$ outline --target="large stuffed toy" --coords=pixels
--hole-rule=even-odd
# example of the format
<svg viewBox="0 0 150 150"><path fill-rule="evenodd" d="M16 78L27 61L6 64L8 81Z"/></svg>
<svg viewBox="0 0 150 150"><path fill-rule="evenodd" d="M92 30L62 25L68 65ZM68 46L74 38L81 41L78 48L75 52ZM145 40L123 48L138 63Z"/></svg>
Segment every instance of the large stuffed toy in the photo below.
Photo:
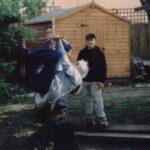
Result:
<svg viewBox="0 0 150 150"><path fill-rule="evenodd" d="M54 105L56 101L63 96L67 95L73 91L77 89L79 89L76 91L80 91L79 90L82 84L82 79L87 75L89 68L88 70L88 65L86 61L82 60L79 61L74 64L71 63L65 50L62 40L59 40L59 49L58 51L54 51L55 54L53 58L53 60L55 56L55 61L50 60L51 64L51 65L56 64L59 58L58 56L58 52L60 52L61 56L61 57L58 63L61 67L58 68L61 68L56 73L53 78L50 85L49 84L49 89L47 93L43 95L39 93L36 94L35 99L36 104L41 105L43 105L48 102L49 103L53 103ZM77 92L75 92L75 93L79 93Z"/></svg>
<svg viewBox="0 0 150 150"><path fill-rule="evenodd" d="M60 67L59 62L62 56L61 52L60 52L59 38L57 37L58 38L48 40L45 45L45 48L28 48L28 53L31 57L32 55L32 61L35 67L34 68L29 77L29 86L30 90L40 93L42 95L46 94L48 91L53 78L54 78L56 72ZM72 48L70 44L63 38L61 40L64 48L67 53L70 53L72 50ZM51 42L52 41L54 42Z"/></svg>

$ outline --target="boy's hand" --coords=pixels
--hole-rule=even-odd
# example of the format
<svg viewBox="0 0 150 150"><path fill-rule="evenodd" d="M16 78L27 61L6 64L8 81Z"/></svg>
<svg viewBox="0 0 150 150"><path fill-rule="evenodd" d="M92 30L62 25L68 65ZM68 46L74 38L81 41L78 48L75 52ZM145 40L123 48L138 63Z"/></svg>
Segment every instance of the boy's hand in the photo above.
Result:
<svg viewBox="0 0 150 150"><path fill-rule="evenodd" d="M56 36L51 36L51 39L55 41L57 41L61 39L62 37L59 35L54 35Z"/></svg>
<svg viewBox="0 0 150 150"><path fill-rule="evenodd" d="M104 83L100 82L96 83L98 84L98 88L100 89L104 88Z"/></svg>

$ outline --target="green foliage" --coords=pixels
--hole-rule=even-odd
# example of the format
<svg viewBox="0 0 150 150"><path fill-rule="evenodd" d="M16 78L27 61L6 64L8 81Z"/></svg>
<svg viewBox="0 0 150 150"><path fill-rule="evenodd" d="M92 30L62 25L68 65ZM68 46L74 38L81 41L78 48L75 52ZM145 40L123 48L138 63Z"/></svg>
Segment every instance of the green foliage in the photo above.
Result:
<svg viewBox="0 0 150 150"><path fill-rule="evenodd" d="M34 33L35 35L35 30L31 29L28 28L23 26L20 26L18 27L16 32L20 34L20 36L27 40L32 40L33 38Z"/></svg>
<svg viewBox="0 0 150 150"><path fill-rule="evenodd" d="M0 59L0 78L4 80L4 78L8 77L13 71L14 69L14 65L13 67L12 63L2 61L4 60L2 59Z"/></svg>
<svg viewBox="0 0 150 150"><path fill-rule="evenodd" d="M24 12L26 17L28 18L36 16L39 12L41 8L46 6L46 0L24 0L23 3L25 10Z"/></svg>
<svg viewBox="0 0 150 150"><path fill-rule="evenodd" d="M16 46L18 46L21 42L22 41L18 42L21 38L28 39L32 39L34 35L35 31L27 28L23 26L24 21L33 17L37 15L41 9L45 6L47 1L45 0L1 0L0 3L0 11L1 9L0 18L0 51L3 51L4 54L3 55L9 51L9 52L14 50Z"/></svg>
<svg viewBox="0 0 150 150"><path fill-rule="evenodd" d="M14 17L21 18L21 14L19 13L20 11L20 4L19 0L1 0L0 3L0 9L1 11L0 16L0 20L1 22L5 21L5 18L8 17Z"/></svg>
<svg viewBox="0 0 150 150"><path fill-rule="evenodd" d="M13 85L6 82L5 79L1 78L0 79L0 92L1 90L0 95L0 103L6 103L10 101L11 100L13 100L13 102L17 100L15 99L19 99L21 94L25 92L21 86L17 85Z"/></svg>
<svg viewBox="0 0 150 150"><path fill-rule="evenodd" d="M8 17L9 19L13 18L17 18L19 20L24 20L24 17L29 18L36 16L43 7L47 5L46 4L47 0L1 0L0 3L0 11L1 9L0 18L0 22L6 21L5 18Z"/></svg>
<svg viewBox="0 0 150 150"><path fill-rule="evenodd" d="M7 83L6 78L11 75L14 69L14 67L12 63L6 62L4 62L1 58L0 60L0 92L1 90L0 95L0 103L5 103L10 101L8 100L13 100L13 102L14 102L19 99L21 94L25 93L25 90L19 85L13 85L9 83Z"/></svg>
<svg viewBox="0 0 150 150"><path fill-rule="evenodd" d="M22 38L27 40L28 39L32 39L35 31L30 29L26 28L23 24L25 20L35 16L38 14L42 7L46 6L46 0L0 0L0 12L1 10L0 17L0 58L4 58L0 60L0 103L3 102L7 101L11 99L15 101L20 98L20 95L26 92L18 85L13 85L7 82L6 78L7 79L15 68L14 67L11 61L11 63L7 62L12 60L10 58L10 54L14 54L14 52L17 52L16 49L18 50L20 43L21 45Z"/></svg>

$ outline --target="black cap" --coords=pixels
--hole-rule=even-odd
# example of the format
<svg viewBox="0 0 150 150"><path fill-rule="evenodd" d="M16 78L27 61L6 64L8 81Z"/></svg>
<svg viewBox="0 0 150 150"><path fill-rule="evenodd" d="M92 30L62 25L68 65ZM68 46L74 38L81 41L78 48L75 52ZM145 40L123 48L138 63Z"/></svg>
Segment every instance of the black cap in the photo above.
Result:
<svg viewBox="0 0 150 150"><path fill-rule="evenodd" d="M86 37L87 42L89 40L97 39L96 38L96 36L92 33L88 33Z"/></svg>

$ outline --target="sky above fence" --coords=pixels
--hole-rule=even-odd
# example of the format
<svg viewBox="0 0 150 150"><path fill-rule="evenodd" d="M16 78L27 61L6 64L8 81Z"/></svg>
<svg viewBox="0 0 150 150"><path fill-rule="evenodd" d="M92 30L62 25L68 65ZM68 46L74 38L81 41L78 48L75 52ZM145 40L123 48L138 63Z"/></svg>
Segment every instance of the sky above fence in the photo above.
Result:
<svg viewBox="0 0 150 150"><path fill-rule="evenodd" d="M140 7L141 5L141 4L140 0L94 0L95 2L104 7L108 9L112 9L113 8L117 9L121 8L119 9L126 8L133 8ZM55 0L56 5L58 5L59 7L59 5L63 8L82 5L88 3L89 3L93 0ZM48 0L48 5L51 5L53 0Z"/></svg>

